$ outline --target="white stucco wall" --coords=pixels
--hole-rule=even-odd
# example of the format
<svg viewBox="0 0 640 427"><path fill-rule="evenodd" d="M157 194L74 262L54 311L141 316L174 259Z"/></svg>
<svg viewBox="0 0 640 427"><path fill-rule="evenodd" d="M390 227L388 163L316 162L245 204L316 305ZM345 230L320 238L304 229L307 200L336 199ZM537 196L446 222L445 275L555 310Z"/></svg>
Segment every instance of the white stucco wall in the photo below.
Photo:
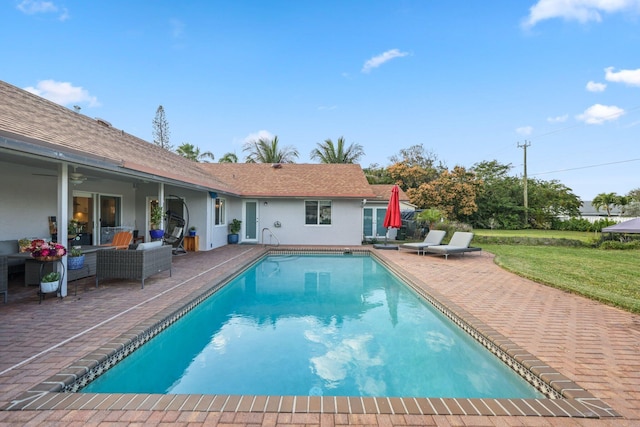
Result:
<svg viewBox="0 0 640 427"><path fill-rule="evenodd" d="M362 213L360 200L332 200L332 223L328 225L305 225L305 199L258 199L258 243L265 244L286 244L319 245L362 245ZM280 227L275 226L276 221L280 223ZM270 237L272 232L275 238Z"/></svg>
<svg viewBox="0 0 640 427"><path fill-rule="evenodd" d="M254 199L257 203L257 240L251 243L268 244L339 245L355 246L362 244L362 207L360 199L332 200L332 223L328 225L305 225L305 199ZM25 237L49 237L48 216L57 216L57 177L36 175L47 172L41 169L5 162L0 160L0 240L19 239ZM122 197L121 224L139 231L139 235L148 239L147 197L158 197L158 183L133 184L133 182L98 179L91 179L77 186L69 185L69 213L73 212L73 192L77 190L92 194L104 194ZM189 211L189 225L197 225L201 250L210 250L227 244L228 224L234 218L243 219L243 200L236 197L225 197L227 203L226 222L222 225L214 225L214 201L208 192L165 186L165 196L174 194L185 198ZM280 227L275 226L276 221L280 223Z"/></svg>

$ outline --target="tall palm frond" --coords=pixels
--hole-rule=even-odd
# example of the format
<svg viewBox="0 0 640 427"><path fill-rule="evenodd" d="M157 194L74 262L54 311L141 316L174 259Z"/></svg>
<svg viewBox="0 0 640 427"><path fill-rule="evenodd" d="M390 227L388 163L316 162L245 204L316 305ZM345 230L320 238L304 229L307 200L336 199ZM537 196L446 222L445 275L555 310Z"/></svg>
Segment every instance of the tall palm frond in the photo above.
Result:
<svg viewBox="0 0 640 427"><path fill-rule="evenodd" d="M343 137L337 139L337 147L331 139L327 139L322 143L317 143L317 147L310 154L311 159L318 159L322 163L328 164L333 163L349 163L347 164L357 163L364 154L363 146L353 143L345 148L346 143Z"/></svg>
<svg viewBox="0 0 640 427"><path fill-rule="evenodd" d="M276 135L272 140L261 138L259 140L247 142L243 147L243 151L248 152L246 159L246 163L294 163L294 158L298 157L298 151L294 148L290 146L278 147L279 140Z"/></svg>

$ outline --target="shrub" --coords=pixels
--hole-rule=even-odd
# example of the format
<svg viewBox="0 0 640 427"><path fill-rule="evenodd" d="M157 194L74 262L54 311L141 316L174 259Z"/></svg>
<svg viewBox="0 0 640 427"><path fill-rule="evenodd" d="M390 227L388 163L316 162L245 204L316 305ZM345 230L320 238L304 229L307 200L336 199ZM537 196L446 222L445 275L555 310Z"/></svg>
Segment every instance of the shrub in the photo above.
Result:
<svg viewBox="0 0 640 427"><path fill-rule="evenodd" d="M520 236L482 236L476 235L474 238L474 243L479 244L519 245L532 246L551 246L574 247L578 247L589 246L589 244L579 240L560 238L540 238Z"/></svg>
<svg viewBox="0 0 640 427"><path fill-rule="evenodd" d="M627 250L640 249L640 241L636 240L628 242L622 242L615 240L609 240L601 243L599 248L605 250Z"/></svg>

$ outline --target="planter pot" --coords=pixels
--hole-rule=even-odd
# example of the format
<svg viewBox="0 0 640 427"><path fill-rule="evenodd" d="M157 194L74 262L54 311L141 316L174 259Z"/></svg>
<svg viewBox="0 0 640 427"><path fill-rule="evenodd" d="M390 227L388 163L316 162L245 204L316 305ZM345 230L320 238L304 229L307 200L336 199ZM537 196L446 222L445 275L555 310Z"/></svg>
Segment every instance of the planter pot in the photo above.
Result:
<svg viewBox="0 0 640 427"><path fill-rule="evenodd" d="M196 231L193 231L189 230L189 236L194 237L192 236L196 236Z"/></svg>
<svg viewBox="0 0 640 427"><path fill-rule="evenodd" d="M239 241L239 235L237 234L228 234L228 244L237 244Z"/></svg>
<svg viewBox="0 0 640 427"><path fill-rule="evenodd" d="M164 235L164 230L150 230L150 236L152 240L157 240L162 239L162 238Z"/></svg>
<svg viewBox="0 0 640 427"><path fill-rule="evenodd" d="M41 282L40 285L40 289L42 293L49 293L57 291L58 287L58 280L51 282Z"/></svg>
<svg viewBox="0 0 640 427"><path fill-rule="evenodd" d="M77 270L82 268L84 264L85 256L86 255L79 255L81 256L73 257L68 257L67 260L67 266L69 270Z"/></svg>

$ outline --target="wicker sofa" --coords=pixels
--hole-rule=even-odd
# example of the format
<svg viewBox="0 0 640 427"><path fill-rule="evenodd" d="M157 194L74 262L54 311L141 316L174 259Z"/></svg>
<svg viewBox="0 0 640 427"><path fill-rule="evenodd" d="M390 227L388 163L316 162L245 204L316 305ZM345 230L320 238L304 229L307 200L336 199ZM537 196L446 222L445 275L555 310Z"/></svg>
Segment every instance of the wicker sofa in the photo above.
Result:
<svg viewBox="0 0 640 427"><path fill-rule="evenodd" d="M96 252L96 288L100 282L98 280L112 278L141 280L143 289L145 279L157 273L168 270L171 277L172 259L172 246L168 245L163 246L161 241L137 245L136 249L116 250L105 250Z"/></svg>
<svg viewBox="0 0 640 427"><path fill-rule="evenodd" d="M0 256L0 294L4 294L4 302L7 303L8 293L8 264L6 256Z"/></svg>

